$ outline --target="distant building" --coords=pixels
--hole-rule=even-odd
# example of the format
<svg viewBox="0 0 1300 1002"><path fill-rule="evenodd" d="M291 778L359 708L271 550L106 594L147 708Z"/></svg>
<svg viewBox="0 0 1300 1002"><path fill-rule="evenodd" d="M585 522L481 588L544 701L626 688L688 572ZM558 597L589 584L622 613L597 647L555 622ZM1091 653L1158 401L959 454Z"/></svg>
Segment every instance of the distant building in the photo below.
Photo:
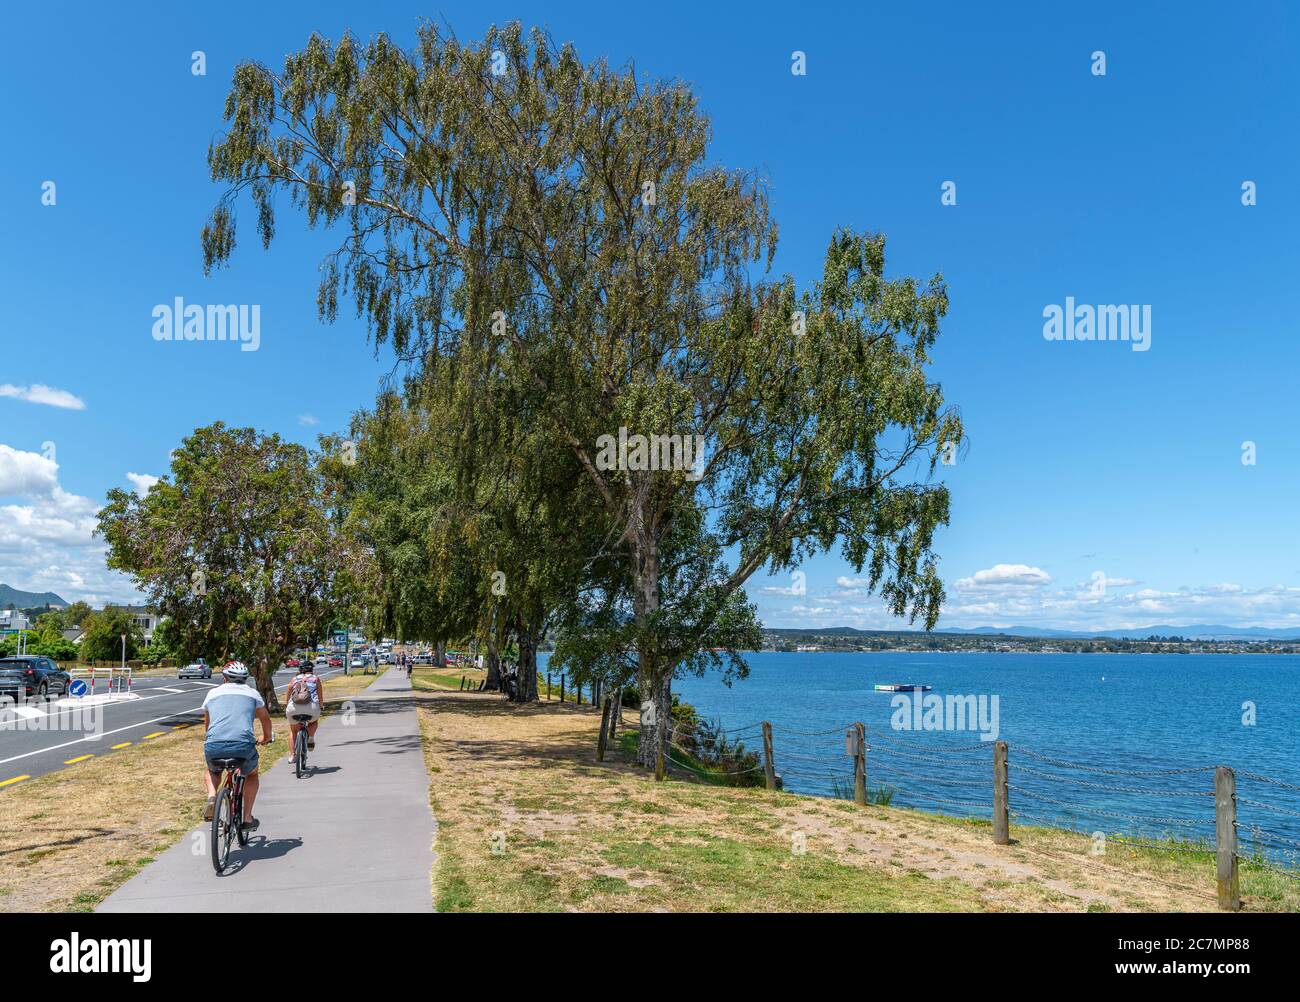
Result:
<svg viewBox="0 0 1300 1002"><path fill-rule="evenodd" d="M0 610L0 630L10 631L27 630L31 629L31 622L21 611L12 610Z"/></svg>
<svg viewBox="0 0 1300 1002"><path fill-rule="evenodd" d="M145 643L150 644L161 618L157 611L151 607L143 606L115 605L105 605L105 611L122 611L130 615L132 624L141 630Z"/></svg>

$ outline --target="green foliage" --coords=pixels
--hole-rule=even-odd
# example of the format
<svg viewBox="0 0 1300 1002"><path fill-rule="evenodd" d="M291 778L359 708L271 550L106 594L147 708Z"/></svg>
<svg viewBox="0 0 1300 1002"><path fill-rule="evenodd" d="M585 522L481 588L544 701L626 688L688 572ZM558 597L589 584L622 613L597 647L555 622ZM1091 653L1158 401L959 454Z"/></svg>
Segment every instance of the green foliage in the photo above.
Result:
<svg viewBox="0 0 1300 1002"><path fill-rule="evenodd" d="M92 614L84 623L85 633L80 644L79 657L87 662L102 661L120 661L123 654L122 635L126 636L125 649L126 660L133 660L137 658L143 644L143 637L139 628L133 623L131 614L124 610L110 608Z"/></svg>
<svg viewBox="0 0 1300 1002"><path fill-rule="evenodd" d="M234 657L247 662L270 706L277 706L270 680L272 672L302 639L318 637L334 614L336 584L358 560L336 532L337 520L315 462L304 447L249 429L232 429L219 422L196 430L172 453L171 471L144 496L114 489L99 516L98 532L108 543L108 566L128 573L170 624L163 642L185 651L202 652L215 663Z"/></svg>
<svg viewBox="0 0 1300 1002"><path fill-rule="evenodd" d="M229 186L201 233L206 268L224 266L236 248L236 203L245 192L253 200L261 242L269 244L285 203L304 211L308 226L340 227L345 236L323 263L316 305L324 321L335 319L340 295L351 296L373 339L413 366L405 403L381 401L378 416L416 434L387 440L347 518L374 551L379 623L428 615L436 636L453 636L477 609L479 631L498 643L508 629L531 644L551 617L557 624L556 662L581 680L620 684L634 675L666 713L672 676L721 670L729 680L746 673L741 651L759 646L758 624L742 587L760 568L777 574L835 546L895 614L934 624L943 598L932 538L949 517L947 489L933 477L943 447L963 442L962 424L927 373L948 300L944 279L887 278L883 235L837 230L829 240L821 279L809 288L754 273L771 264L778 236L761 180L708 162L709 122L686 83L643 79L510 23L467 45L426 24L410 53L381 34L365 45L346 34L335 45L316 34L276 72L253 62L238 65L224 111L228 129L207 155L212 178ZM620 434L675 435L703 443L695 471L604 464L602 441ZM413 485L424 526L407 524L379 474ZM508 599L485 589L485 578L506 567ZM386 434L366 419L372 445Z"/></svg>

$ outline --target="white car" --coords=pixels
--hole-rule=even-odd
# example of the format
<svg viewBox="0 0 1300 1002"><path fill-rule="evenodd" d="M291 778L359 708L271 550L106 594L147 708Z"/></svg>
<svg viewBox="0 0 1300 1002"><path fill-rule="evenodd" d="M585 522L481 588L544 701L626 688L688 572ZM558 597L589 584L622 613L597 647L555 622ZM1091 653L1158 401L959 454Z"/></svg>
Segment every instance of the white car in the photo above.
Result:
<svg viewBox="0 0 1300 1002"><path fill-rule="evenodd" d="M365 660L359 656L352 656L350 663L350 668L365 668Z"/></svg>
<svg viewBox="0 0 1300 1002"><path fill-rule="evenodd" d="M200 658L193 662L179 669L177 676L178 680L190 677L195 677L203 679L210 679L212 676L212 667L206 663L205 658Z"/></svg>

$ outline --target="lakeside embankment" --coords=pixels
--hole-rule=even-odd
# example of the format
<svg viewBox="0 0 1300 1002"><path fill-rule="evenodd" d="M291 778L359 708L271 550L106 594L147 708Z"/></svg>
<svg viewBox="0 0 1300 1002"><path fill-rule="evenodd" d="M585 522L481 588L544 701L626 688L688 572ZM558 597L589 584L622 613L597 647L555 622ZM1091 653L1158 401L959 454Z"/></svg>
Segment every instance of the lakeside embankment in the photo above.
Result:
<svg viewBox="0 0 1300 1002"><path fill-rule="evenodd" d="M432 680L461 674L420 669L415 678L433 811L439 823L432 888L439 911L1209 911L1217 909L1212 852L1161 851L1110 844L1099 857L1089 836L1050 828L1014 827L1012 846L994 846L987 822L754 788L720 787L677 777L658 784L614 744L602 764L594 761L599 715L594 709L554 702L515 707L494 693L462 692ZM1247 910L1300 910L1298 882L1245 865L1241 886Z"/></svg>

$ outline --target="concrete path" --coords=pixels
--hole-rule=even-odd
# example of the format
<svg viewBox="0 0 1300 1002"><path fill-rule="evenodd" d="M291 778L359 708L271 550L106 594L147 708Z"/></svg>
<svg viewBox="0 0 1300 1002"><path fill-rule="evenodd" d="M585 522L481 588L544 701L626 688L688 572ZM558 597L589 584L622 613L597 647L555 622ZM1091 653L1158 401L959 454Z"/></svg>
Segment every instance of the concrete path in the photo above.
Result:
<svg viewBox="0 0 1300 1002"><path fill-rule="evenodd" d="M218 877L211 866L207 824L190 833L107 898L97 909L103 912L432 912L430 881L436 825L427 802L429 781L422 753L417 714L409 699L410 687L404 673L392 668L354 700L356 713L351 725L338 713L322 721L306 775L296 780L288 755L264 773L254 812L261 823L246 849L234 845L225 875ZM275 722L277 734L288 725L282 717Z"/></svg>

